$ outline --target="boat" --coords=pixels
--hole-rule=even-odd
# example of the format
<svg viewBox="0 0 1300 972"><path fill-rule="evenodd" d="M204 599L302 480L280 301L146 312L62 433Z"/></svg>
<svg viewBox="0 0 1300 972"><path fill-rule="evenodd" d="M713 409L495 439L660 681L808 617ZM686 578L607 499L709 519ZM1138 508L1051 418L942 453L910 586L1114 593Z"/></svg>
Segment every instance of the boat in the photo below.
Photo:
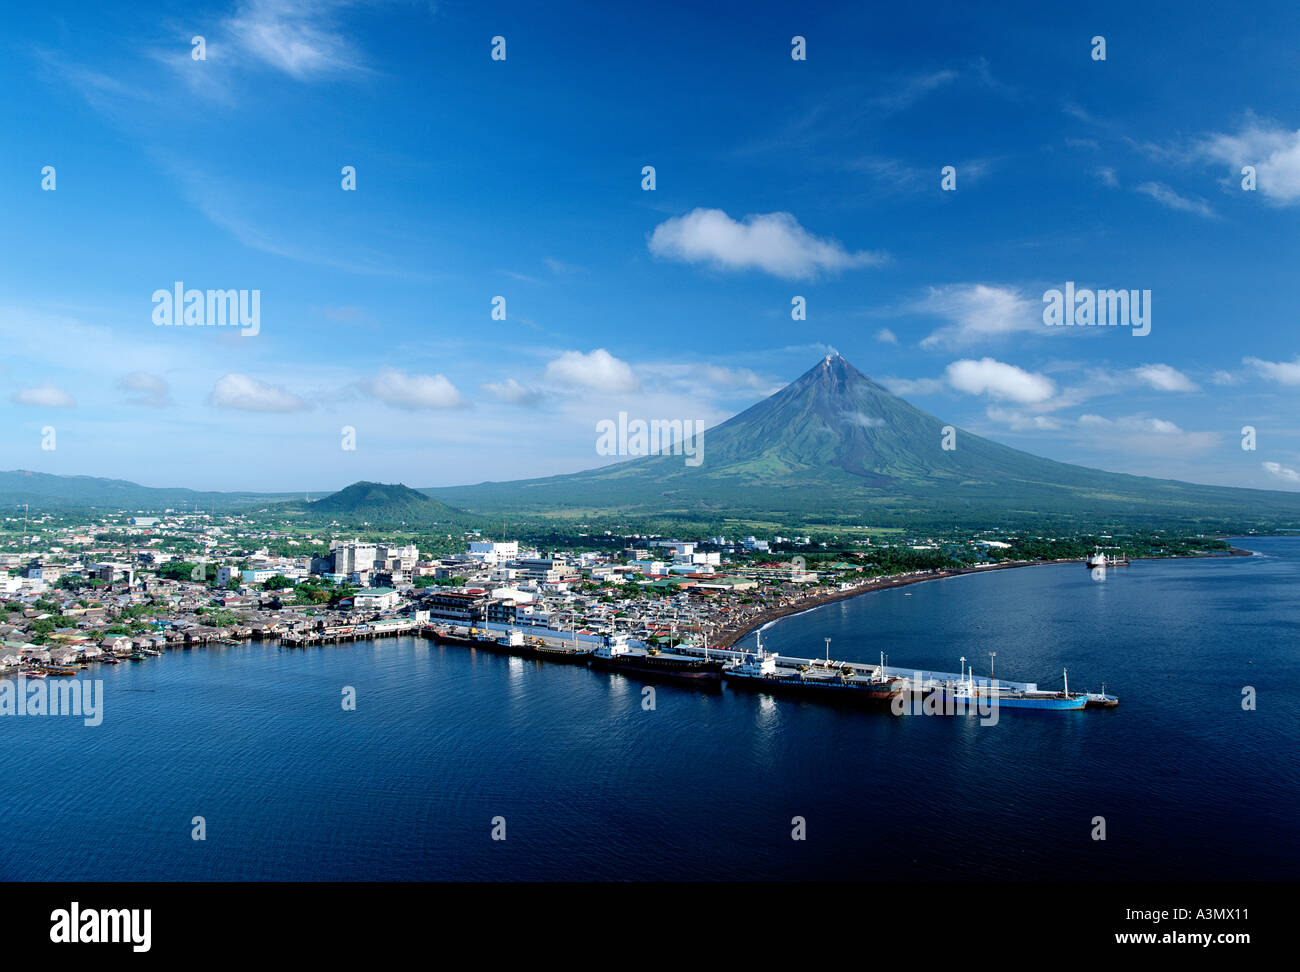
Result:
<svg viewBox="0 0 1300 972"><path fill-rule="evenodd" d="M470 627L466 635L456 634L452 631L435 628L428 629L433 639L439 643L459 645L478 648L486 648L491 647L495 644L494 639L487 637L477 629Z"/></svg>
<svg viewBox="0 0 1300 972"><path fill-rule="evenodd" d="M968 676L965 681L947 684L939 688L940 699L946 708L949 702L955 703L956 711L975 713L982 705L986 710L991 704L1001 708L1054 710L1084 710L1088 700L1088 693L1070 693L1068 689L1068 671L1066 671L1063 692L1013 690L1003 686L992 687L984 684L977 684Z"/></svg>
<svg viewBox="0 0 1300 972"><path fill-rule="evenodd" d="M45 671L37 669L30 669L22 673L27 679L43 679L47 677L47 673Z"/></svg>
<svg viewBox="0 0 1300 972"><path fill-rule="evenodd" d="M887 704L902 693L902 680L876 673L859 674L849 667L782 669L777 664L777 653L763 650L760 635L755 653L746 655L744 659L724 669L723 674L730 686L781 695L816 697L856 703Z"/></svg>
<svg viewBox="0 0 1300 972"><path fill-rule="evenodd" d="M607 636L602 644L593 649L590 660L592 667L637 675L700 683L720 683L723 670L723 661L707 658L707 646L703 657L666 652L656 648L642 650L634 649L627 644L627 636L620 633Z"/></svg>
<svg viewBox="0 0 1300 972"><path fill-rule="evenodd" d="M1086 697L1086 708L1103 708L1108 709L1117 707L1119 703L1118 697L1105 693L1105 683L1102 683L1102 691L1098 693L1085 693Z"/></svg>
<svg viewBox="0 0 1300 972"><path fill-rule="evenodd" d="M1098 550L1095 550L1093 554L1088 557L1085 564L1089 568L1106 567L1108 562L1106 555Z"/></svg>
<svg viewBox="0 0 1300 972"><path fill-rule="evenodd" d="M527 657L536 659L565 663L586 664L590 659L594 649L589 646L581 646L576 643L572 644L559 644L553 645L540 638L532 638L528 645Z"/></svg>

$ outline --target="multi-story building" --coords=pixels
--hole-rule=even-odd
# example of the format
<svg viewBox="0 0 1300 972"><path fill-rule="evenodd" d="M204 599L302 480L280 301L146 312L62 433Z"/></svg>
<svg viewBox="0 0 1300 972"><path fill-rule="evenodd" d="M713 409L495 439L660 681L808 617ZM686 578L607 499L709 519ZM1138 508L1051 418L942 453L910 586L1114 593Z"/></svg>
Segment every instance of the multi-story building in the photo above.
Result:
<svg viewBox="0 0 1300 972"><path fill-rule="evenodd" d="M331 546L331 554L333 558L333 573L351 575L360 571L373 571L378 552L376 544L362 543L355 541L335 541Z"/></svg>
<svg viewBox="0 0 1300 972"><path fill-rule="evenodd" d="M468 544L467 554L473 560L483 564L494 565L516 559L519 555L518 541L501 542L483 541L473 541Z"/></svg>
<svg viewBox="0 0 1300 972"><path fill-rule="evenodd" d="M433 590L426 594L423 603L432 619L450 620L462 623L477 623L484 619L488 597L485 591L476 592Z"/></svg>

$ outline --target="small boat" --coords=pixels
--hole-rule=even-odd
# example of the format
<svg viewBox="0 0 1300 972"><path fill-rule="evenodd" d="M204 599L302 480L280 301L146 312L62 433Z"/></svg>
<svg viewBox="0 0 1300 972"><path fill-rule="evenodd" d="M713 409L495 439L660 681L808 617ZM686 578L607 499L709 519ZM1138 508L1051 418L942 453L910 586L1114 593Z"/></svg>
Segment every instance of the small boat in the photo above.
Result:
<svg viewBox="0 0 1300 972"><path fill-rule="evenodd" d="M1105 693L1105 683L1102 683L1102 691L1099 693L1086 693L1086 708L1103 708L1108 709L1117 707L1119 702L1118 697Z"/></svg>
<svg viewBox="0 0 1300 972"><path fill-rule="evenodd" d="M22 673L27 679L43 679L47 677L47 673L45 671L37 669L31 669Z"/></svg>

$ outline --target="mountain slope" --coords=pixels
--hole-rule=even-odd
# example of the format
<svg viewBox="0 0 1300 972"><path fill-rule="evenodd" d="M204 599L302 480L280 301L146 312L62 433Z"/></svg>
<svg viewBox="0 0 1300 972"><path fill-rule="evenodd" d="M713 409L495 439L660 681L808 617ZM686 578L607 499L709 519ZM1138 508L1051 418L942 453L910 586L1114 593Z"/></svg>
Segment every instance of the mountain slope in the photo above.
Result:
<svg viewBox="0 0 1300 972"><path fill-rule="evenodd" d="M1300 524L1300 493L1204 486L1108 472L1044 459L956 429L954 449L943 449L946 424L878 385L842 358L832 354L782 390L705 433L702 465L686 467L682 456L647 456L576 474L523 481L426 490L429 494L474 511L618 510L629 513L678 512L687 514L786 513L871 523L982 522L1096 523L1101 520L1213 525Z"/></svg>
<svg viewBox="0 0 1300 972"><path fill-rule="evenodd" d="M89 508L160 511L169 508L179 510L207 509L227 510L275 501L290 494L197 491L183 488L164 488L146 487L130 481L86 476L67 476L21 470L0 471L0 505L9 506L28 503L35 507Z"/></svg>

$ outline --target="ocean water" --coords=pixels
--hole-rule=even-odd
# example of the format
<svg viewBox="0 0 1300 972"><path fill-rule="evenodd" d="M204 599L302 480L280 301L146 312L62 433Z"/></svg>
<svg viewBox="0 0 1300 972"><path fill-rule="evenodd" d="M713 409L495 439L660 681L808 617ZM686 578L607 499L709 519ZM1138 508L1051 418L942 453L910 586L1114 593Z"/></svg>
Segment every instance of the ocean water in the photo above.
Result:
<svg viewBox="0 0 1300 972"><path fill-rule="evenodd" d="M955 671L963 654L984 674L993 650L1000 677L1046 683L1068 665L1072 690L1106 687L1122 699L1118 710L1057 713L1003 711L996 727L969 717L896 716L747 693L655 686L655 709L643 708L642 682L579 667L526 661L406 638L299 651L262 644L177 652L145 661L91 669L105 684L105 720L93 728L74 718L0 717L0 749L7 781L0 791L0 880L773 879L924 880L1296 879L1300 873L1300 538L1237 540L1257 557L1134 563L1097 581L1080 565L1032 567L928 582L842 601L777 623L764 634L766 646L791 654L820 654L831 636L833 656L871 662L885 649L891 665ZM340 706L345 685L356 690L355 712ZM191 839L195 816L205 820L206 840ZM1241 706L1246 685L1257 693L1253 712ZM806 840L791 839L795 817L803 818ZM505 840L492 840L494 818L504 818ZM1096 817L1104 817L1106 840L1093 840Z"/></svg>

